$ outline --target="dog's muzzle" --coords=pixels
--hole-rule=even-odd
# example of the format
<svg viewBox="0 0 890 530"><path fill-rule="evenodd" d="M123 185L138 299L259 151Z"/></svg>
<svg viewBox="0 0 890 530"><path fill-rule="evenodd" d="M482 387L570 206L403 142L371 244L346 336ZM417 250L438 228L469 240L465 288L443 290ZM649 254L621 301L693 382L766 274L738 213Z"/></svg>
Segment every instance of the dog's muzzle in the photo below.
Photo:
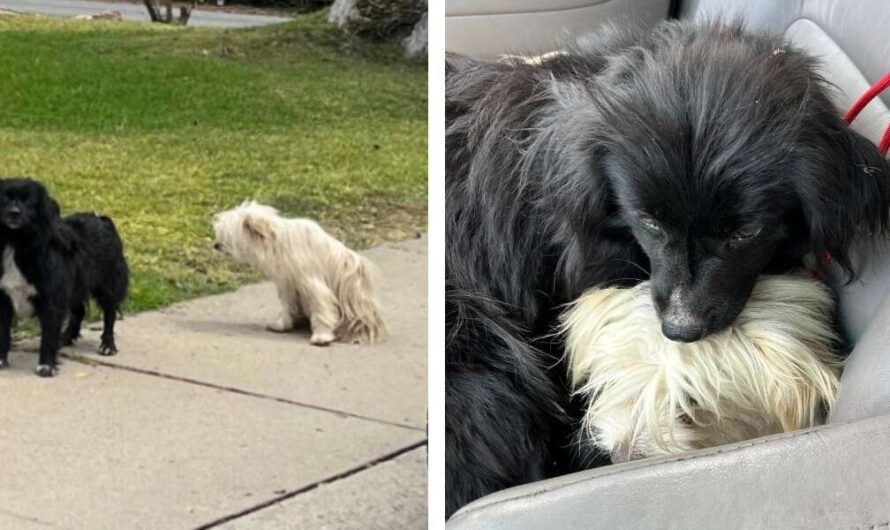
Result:
<svg viewBox="0 0 890 530"><path fill-rule="evenodd" d="M5 212L3 216L3 224L12 229L17 229L21 228L24 224L24 217L20 209L10 209Z"/></svg>
<svg viewBox="0 0 890 530"><path fill-rule="evenodd" d="M685 288L675 288L671 294L667 307L661 314L663 335L670 340L677 342L694 342L702 338L705 334L705 323L695 316L689 308L688 293Z"/></svg>

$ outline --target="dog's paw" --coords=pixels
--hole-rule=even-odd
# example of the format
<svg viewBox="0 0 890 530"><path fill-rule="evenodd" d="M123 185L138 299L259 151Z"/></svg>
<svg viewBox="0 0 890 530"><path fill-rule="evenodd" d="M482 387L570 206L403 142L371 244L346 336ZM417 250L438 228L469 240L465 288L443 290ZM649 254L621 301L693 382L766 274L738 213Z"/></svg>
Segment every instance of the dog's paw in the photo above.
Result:
<svg viewBox="0 0 890 530"><path fill-rule="evenodd" d="M291 330L290 328L283 326L280 322L276 322L266 326L266 330L277 333L285 333Z"/></svg>
<svg viewBox="0 0 890 530"><path fill-rule="evenodd" d="M291 331L294 327L294 322L285 312L279 315L276 321L266 326L267 330L278 333L285 333Z"/></svg>
<svg viewBox="0 0 890 530"><path fill-rule="evenodd" d="M336 340L336 338L333 334L329 333L321 333L317 334L313 334L310 338L310 344L317 346L327 346Z"/></svg>
<svg viewBox="0 0 890 530"><path fill-rule="evenodd" d="M97 354L104 356L111 356L115 355L118 351L117 347L113 344L109 344L101 343L97 350Z"/></svg>
<svg viewBox="0 0 890 530"><path fill-rule="evenodd" d="M58 372L58 368L54 366L41 364L42 365L38 365L35 371L36 374L41 377L51 377L55 376Z"/></svg>
<svg viewBox="0 0 890 530"><path fill-rule="evenodd" d="M9 362L7 359L3 359L1 360L0 361L0 369L5 369L9 367Z"/></svg>

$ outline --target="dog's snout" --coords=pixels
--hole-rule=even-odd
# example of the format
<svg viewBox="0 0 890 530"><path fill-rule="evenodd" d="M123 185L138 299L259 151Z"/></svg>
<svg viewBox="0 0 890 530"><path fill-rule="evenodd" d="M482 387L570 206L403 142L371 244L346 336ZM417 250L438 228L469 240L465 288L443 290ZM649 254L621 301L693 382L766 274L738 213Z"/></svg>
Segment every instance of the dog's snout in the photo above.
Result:
<svg viewBox="0 0 890 530"><path fill-rule="evenodd" d="M11 217L20 217L22 213L22 210L20 206L16 204L11 204L6 210L6 214Z"/></svg>
<svg viewBox="0 0 890 530"><path fill-rule="evenodd" d="M222 250L222 246L218 242L214 242L213 247L213 249L217 251L221 251Z"/></svg>
<svg viewBox="0 0 890 530"><path fill-rule="evenodd" d="M662 332L666 338L676 342L694 342L702 338L704 334L704 326L695 321L673 321L667 318L662 320Z"/></svg>
<svg viewBox="0 0 890 530"><path fill-rule="evenodd" d="M667 306L661 316L663 335L670 340L680 342L694 342L702 338L705 334L705 326L703 321L694 314L691 307L688 290L683 288L675 288L671 294Z"/></svg>
<svg viewBox="0 0 890 530"><path fill-rule="evenodd" d="M24 213L20 205L15 203L5 205L2 211L2 223L8 228L15 230L20 229L25 222Z"/></svg>

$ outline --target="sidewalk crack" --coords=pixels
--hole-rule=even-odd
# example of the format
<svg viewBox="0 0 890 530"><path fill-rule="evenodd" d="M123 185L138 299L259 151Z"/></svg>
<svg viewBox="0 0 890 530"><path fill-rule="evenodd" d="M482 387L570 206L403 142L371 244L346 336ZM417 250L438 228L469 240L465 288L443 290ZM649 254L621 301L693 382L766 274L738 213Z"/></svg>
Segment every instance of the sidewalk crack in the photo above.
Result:
<svg viewBox="0 0 890 530"><path fill-rule="evenodd" d="M241 511L223 517L198 527L193 530L207 530L280 503L312 491L318 488L350 477L375 467L428 444L428 439L420 441L386 454L357 466L348 469L342 472L320 480L290 492L285 493L274 498Z"/></svg>
<svg viewBox="0 0 890 530"><path fill-rule="evenodd" d="M67 527L60 526L49 522L38 519L34 517L24 515L13 512L0 508L0 514L15 519L28 522L49 528L56 528L67 529Z"/></svg>
<svg viewBox="0 0 890 530"><path fill-rule="evenodd" d="M145 375L158 377L179 382L191 384L233 393L311 409L334 414L344 418L348 417L415 431L426 432L426 428L406 424L339 410L327 407L284 398L266 395L251 391L164 373L153 370L138 368L106 362L101 360L76 354L60 352L60 356L74 362L89 365L95 365L117 369Z"/></svg>

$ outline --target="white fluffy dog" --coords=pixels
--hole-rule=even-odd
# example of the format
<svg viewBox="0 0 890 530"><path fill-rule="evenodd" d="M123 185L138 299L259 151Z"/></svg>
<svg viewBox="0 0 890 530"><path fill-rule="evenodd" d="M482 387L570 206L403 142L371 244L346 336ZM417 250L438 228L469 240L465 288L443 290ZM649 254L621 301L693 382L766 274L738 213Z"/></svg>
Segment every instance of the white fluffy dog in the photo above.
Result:
<svg viewBox="0 0 890 530"><path fill-rule="evenodd" d="M617 462L702 448L808 427L819 423L835 400L841 363L834 352L838 340L831 326L833 303L830 291L820 283L801 276L764 276L756 285L746 307L730 329L693 343L672 342L663 336L647 282L630 289L603 289L586 292L563 316L563 331L566 335L572 382L577 392L589 400L581 436Z"/></svg>
<svg viewBox="0 0 890 530"><path fill-rule="evenodd" d="M234 209L217 214L214 221L215 248L231 256L237 261L258 267L276 284L282 308L279 318L267 328L278 333L291 330L300 319L308 318L311 329L310 343L324 347L337 339L350 342L376 342L386 335L386 327L374 295L373 266L367 259L354 252L324 231L316 222L306 219L288 219L281 217L276 209L249 200Z"/></svg>

